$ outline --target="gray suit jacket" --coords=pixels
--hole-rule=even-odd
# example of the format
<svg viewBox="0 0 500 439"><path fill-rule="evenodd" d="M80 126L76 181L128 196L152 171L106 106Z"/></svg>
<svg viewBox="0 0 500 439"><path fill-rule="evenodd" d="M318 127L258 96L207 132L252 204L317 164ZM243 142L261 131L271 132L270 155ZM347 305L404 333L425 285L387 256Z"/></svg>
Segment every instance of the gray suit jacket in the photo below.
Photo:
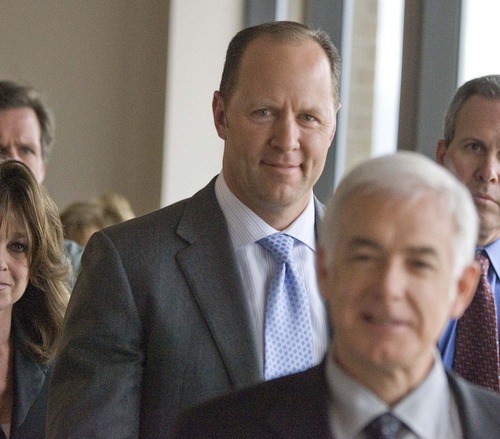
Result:
<svg viewBox="0 0 500 439"><path fill-rule="evenodd" d="M301 439L305 438L324 439L333 439L329 427L328 409L329 391L325 377L324 364L303 372L264 383L221 397L189 410L181 415L169 437L173 439ZM456 399L465 439L500 439L500 395L473 385L448 372L448 379L452 392Z"/></svg>
<svg viewBox="0 0 500 439"><path fill-rule="evenodd" d="M226 223L215 196L214 181L192 197L148 215L110 228L95 234L87 245L82 261L82 270L75 286L67 312L59 351L49 392L48 438L84 437L157 438L166 434L179 411L227 391L251 385L262 380L262 369L253 336L247 306ZM324 209L317 203L318 211L321 215Z"/></svg>

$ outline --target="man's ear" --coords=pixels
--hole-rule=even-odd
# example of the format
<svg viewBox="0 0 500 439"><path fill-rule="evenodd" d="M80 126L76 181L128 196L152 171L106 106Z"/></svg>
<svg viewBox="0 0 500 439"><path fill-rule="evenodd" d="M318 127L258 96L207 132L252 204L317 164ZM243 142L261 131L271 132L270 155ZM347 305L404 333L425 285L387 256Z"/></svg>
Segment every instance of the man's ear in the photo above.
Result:
<svg viewBox="0 0 500 439"><path fill-rule="evenodd" d="M474 261L467 265L464 269L458 281L457 288L457 293L453 301L450 312L450 319L457 319L461 317L473 299L478 285L480 273L480 267L478 263Z"/></svg>
<svg viewBox="0 0 500 439"><path fill-rule="evenodd" d="M435 159L438 164L443 165L444 165L444 160L447 152L447 148L443 139L442 139L438 141L436 149Z"/></svg>
<svg viewBox="0 0 500 439"><path fill-rule="evenodd" d="M337 115L338 111L341 107L341 105L342 104L338 103L338 107L336 108L334 116L335 118L335 125L332 130L330 134L330 138L329 139L330 143L332 142L334 137L336 133L337 123Z"/></svg>
<svg viewBox="0 0 500 439"><path fill-rule="evenodd" d="M215 91L213 96L212 107L214 122L216 129L218 134L221 139L226 140L226 130L227 122L224 103L218 91Z"/></svg>

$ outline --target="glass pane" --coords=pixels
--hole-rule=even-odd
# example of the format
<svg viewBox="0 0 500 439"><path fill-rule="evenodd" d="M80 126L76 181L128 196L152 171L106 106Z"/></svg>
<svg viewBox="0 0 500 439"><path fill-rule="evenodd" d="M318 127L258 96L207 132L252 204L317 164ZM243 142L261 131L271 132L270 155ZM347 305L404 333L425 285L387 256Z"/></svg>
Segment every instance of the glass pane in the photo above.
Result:
<svg viewBox="0 0 500 439"><path fill-rule="evenodd" d="M498 24L498 19L500 15L500 0L463 0L462 7L462 21L460 57L458 77L459 85L473 78L490 74L500 74L500 56L498 56L498 43L500 40L500 27Z"/></svg>

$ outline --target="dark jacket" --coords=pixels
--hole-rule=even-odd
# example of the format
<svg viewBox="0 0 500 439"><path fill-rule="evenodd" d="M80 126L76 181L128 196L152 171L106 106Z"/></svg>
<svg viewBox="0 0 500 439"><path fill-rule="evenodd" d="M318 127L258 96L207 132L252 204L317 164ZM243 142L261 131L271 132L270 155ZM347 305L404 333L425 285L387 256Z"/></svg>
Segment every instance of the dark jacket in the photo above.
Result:
<svg viewBox="0 0 500 439"><path fill-rule="evenodd" d="M228 439L232 438L245 439L301 439L305 438L324 439L332 439L329 424L328 405L329 391L324 369L324 363L304 372L270 381L211 401L188 411L181 415L170 437L172 439ZM471 384L451 373L447 373L449 385L457 403L464 439L500 439L500 395Z"/></svg>
<svg viewBox="0 0 500 439"><path fill-rule="evenodd" d="M13 367L14 393L13 410L10 434L10 439L45 439L46 414L48 391L48 384L52 366L42 364L28 351L25 345L25 338L17 319L13 316L11 335L13 343Z"/></svg>

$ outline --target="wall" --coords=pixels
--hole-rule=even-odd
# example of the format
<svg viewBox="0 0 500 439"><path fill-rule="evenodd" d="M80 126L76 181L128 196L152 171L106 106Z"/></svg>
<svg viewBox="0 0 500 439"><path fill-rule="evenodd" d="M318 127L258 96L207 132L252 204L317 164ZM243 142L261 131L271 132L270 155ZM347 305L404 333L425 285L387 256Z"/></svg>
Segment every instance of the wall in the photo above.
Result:
<svg viewBox="0 0 500 439"><path fill-rule="evenodd" d="M191 195L206 184L221 168L223 148L223 141L218 137L213 123L211 107L213 92L218 89L227 46L233 35L243 27L244 11L244 0L172 0L169 43L169 57L168 74L165 149L163 168L163 182L162 205L166 205Z"/></svg>
<svg viewBox="0 0 500 439"><path fill-rule="evenodd" d="M28 82L45 93L56 117L56 144L49 164L45 183L60 209L75 200L93 197L106 190L114 190L128 197L138 213L145 213L158 207L160 197L168 20L168 0L146 0L124 1L119 0L74 2L62 0L3 2L0 32L0 77Z"/></svg>
<svg viewBox="0 0 500 439"><path fill-rule="evenodd" d="M350 46L352 51L349 56L350 65L348 71L350 75L349 82L350 88L344 93L349 104L339 110L348 113L341 115L347 119L342 127L346 129L345 138L345 157L344 170L348 171L360 162L371 156L374 88L376 49L377 17L378 0L355 0L353 7L353 15Z"/></svg>
<svg viewBox="0 0 500 439"><path fill-rule="evenodd" d="M104 191L113 190L126 195L139 215L189 195L205 184L221 168L222 142L217 136L212 122L211 109L212 93L218 86L227 44L234 33L242 27L245 0L212 0L208 2L197 0L87 0L83 2L60 0L18 0L3 3L0 30L0 78L22 80L43 91L56 117L56 143L49 163L45 184L61 210L72 201L92 198Z"/></svg>

